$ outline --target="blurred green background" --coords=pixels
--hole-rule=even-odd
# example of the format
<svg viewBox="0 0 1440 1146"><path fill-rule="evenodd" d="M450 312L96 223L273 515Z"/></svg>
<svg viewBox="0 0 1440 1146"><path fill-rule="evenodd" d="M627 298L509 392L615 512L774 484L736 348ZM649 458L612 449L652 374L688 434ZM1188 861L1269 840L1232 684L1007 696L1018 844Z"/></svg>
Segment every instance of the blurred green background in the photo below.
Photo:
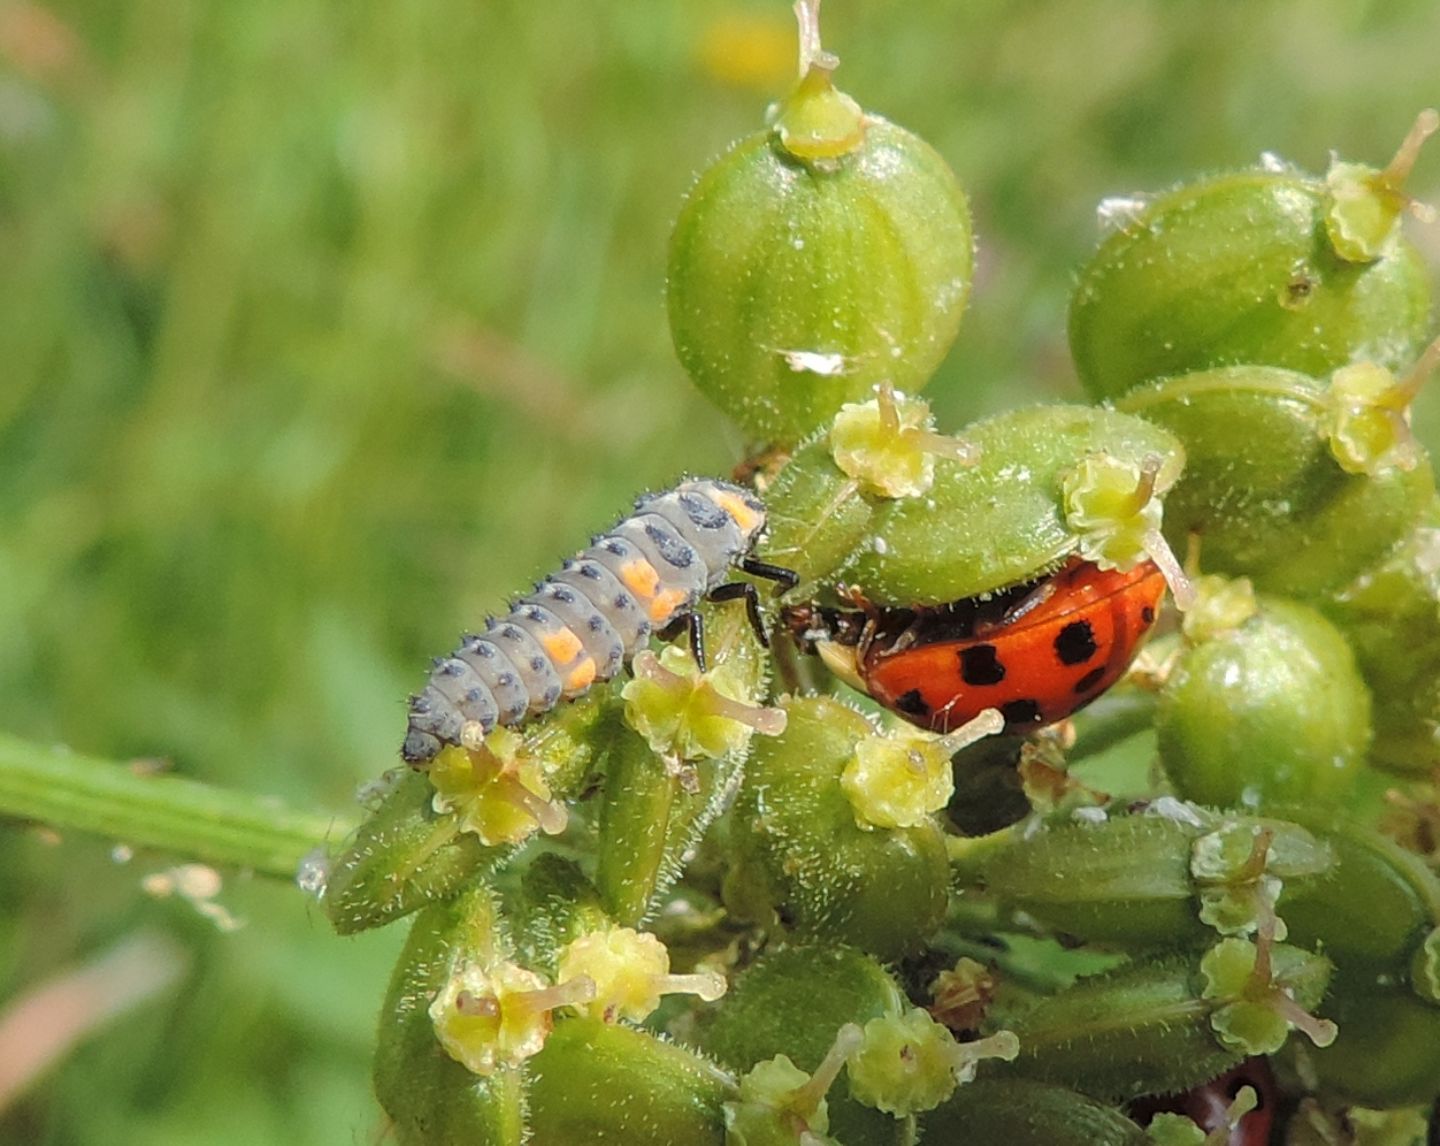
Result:
<svg viewBox="0 0 1440 1146"><path fill-rule="evenodd" d="M754 130L793 70L791 18L782 0L498 0L379 3L0 2L0 729L114 758L161 757L181 773L322 809L346 809L357 784L389 767L427 658L618 514L636 491L731 468L743 443L689 388L671 354L661 298L667 229L692 174L732 137ZM1252 161L1266 148L1318 170L1330 152L1383 163L1420 107L1439 101L1440 6L1432 0L1069 0L828 0L825 40L845 60L839 79L866 106L920 132L947 157L972 195L981 245L977 292L958 345L929 392L945 427L1033 398L1078 399L1063 340L1066 289L1094 238L1097 200ZM182 903L142 895L140 878L172 861L147 855L116 864L108 842L0 831L0 1001L144 928L177 938L193 960L180 991L104 1029L0 1116L0 1141L23 1143L371 1143L381 1127L367 1084L373 1019L403 928L341 941L295 888L229 876L219 900L247 926L225 935ZM1412 191L1440 202L1440 146L1423 158ZM1411 232L1440 265L1440 226ZM1437 439L1434 400L1421 410L1431 442Z"/></svg>

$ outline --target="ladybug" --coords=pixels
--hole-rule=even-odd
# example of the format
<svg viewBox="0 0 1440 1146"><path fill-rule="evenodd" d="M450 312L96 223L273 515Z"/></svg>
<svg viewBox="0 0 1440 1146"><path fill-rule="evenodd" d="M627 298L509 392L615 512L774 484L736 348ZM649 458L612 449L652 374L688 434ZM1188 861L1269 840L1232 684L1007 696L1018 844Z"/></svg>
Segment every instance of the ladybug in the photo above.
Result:
<svg viewBox="0 0 1440 1146"><path fill-rule="evenodd" d="M1277 1099L1277 1086L1268 1061L1265 1057L1251 1057L1206 1083L1177 1094L1141 1098L1130 1104L1130 1114L1147 1125L1157 1113L1168 1112L1186 1115L1209 1135L1229 1125L1229 1109L1244 1086L1251 1086L1256 1093L1257 1105L1230 1127L1228 1136L1224 1140L1226 1146L1265 1146L1271 1139Z"/></svg>
<svg viewBox="0 0 1440 1146"><path fill-rule="evenodd" d="M907 721L939 733L949 733L990 707L1000 710L1009 733L1029 731L1059 721L1097 697L1123 674L1154 622L1167 584L1157 566L1147 561L1124 573L1076 558L1048 576L988 595L936 607L877 607L852 592L853 609L803 608L791 611L791 625L837 675Z"/></svg>
<svg viewBox="0 0 1440 1146"><path fill-rule="evenodd" d="M447 745L470 745L498 725L514 727L587 691L593 684L615 678L654 633L664 636L686 625L697 662L705 666L703 629L697 607L701 600L745 600L750 622L762 644L767 642L753 583L727 581L735 568L789 589L798 579L795 572L757 560L751 554L766 525L766 508L750 491L722 480L692 479L666 492L641 497L633 512L511 606L508 616L488 621L483 631L467 636L450 656L438 659L423 690L410 698L408 729L400 754L411 766L423 767Z"/></svg>

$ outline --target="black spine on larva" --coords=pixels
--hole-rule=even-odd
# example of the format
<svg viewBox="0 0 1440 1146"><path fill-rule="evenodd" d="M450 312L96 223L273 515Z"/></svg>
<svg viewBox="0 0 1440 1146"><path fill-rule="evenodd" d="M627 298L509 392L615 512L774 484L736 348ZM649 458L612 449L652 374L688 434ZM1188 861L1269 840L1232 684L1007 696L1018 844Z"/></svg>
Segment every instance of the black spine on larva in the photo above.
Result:
<svg viewBox="0 0 1440 1146"><path fill-rule="evenodd" d="M763 507L750 491L718 481L693 480L672 490L638 499L635 511L515 603L507 617L489 622L483 632L466 638L453 655L438 661L424 689L412 698L402 756L413 765L424 765L444 747L490 732L497 725L513 726L556 706L565 695L577 695L588 686L577 682L611 680L647 641L653 628L685 614L751 548L763 522ZM655 570L657 598L645 599L625 576L626 566L638 561ZM652 606L652 602L678 596L678 606ZM561 649L574 653L564 664L556 661Z"/></svg>

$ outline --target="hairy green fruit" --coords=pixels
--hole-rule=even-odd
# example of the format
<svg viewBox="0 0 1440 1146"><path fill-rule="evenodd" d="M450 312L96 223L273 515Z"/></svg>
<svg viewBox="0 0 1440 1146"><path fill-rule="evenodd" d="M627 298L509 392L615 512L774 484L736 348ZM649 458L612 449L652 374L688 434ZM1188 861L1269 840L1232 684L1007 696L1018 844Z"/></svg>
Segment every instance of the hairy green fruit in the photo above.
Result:
<svg viewBox="0 0 1440 1146"><path fill-rule="evenodd" d="M1318 1083L1318 1091L1339 1101L1380 1109L1429 1103L1440 1093L1440 1007L1421 999L1401 985L1383 985L1358 977L1337 976L1323 1013L1339 1025L1343 1034L1328 1048L1318 1049L1296 1046L1294 1051Z"/></svg>
<svg viewBox="0 0 1440 1146"><path fill-rule="evenodd" d="M1125 1098L1184 1089L1212 1078L1248 1055L1277 1050L1290 1026L1300 1025L1324 1042L1335 1034L1303 1013L1321 999L1331 970L1328 960L1293 947L1273 945L1263 974L1254 945L1240 939L1226 939L1202 955L1129 964L1113 972L1080 980L1074 986L1043 1000L1009 1024L1020 1040L1021 1054L1005 1072L1075 1087L1101 1098Z"/></svg>
<svg viewBox="0 0 1440 1146"><path fill-rule="evenodd" d="M1062 1086L1021 1079L980 1079L963 1087L950 1101L920 1118L925 1140L942 1143L1002 1143L1008 1146L1143 1146L1150 1141L1142 1129L1115 1108Z"/></svg>
<svg viewBox="0 0 1440 1146"><path fill-rule="evenodd" d="M1440 506L1432 503L1419 524L1381 561L1359 574L1351 583L1316 603L1347 636L1373 697L1375 736L1370 759L1388 768L1414 772L1429 771L1440 749Z"/></svg>
<svg viewBox="0 0 1440 1146"><path fill-rule="evenodd" d="M1380 832L1345 815L1307 803L1281 808L1279 813L1305 826L1334 850L1337 864L1330 878L1292 888L1283 906L1291 941L1306 946L1322 946L1344 970L1399 977L1407 972L1417 947L1440 922L1440 882L1420 857L1402 848Z"/></svg>
<svg viewBox="0 0 1440 1146"><path fill-rule="evenodd" d="M1292 170L1257 169L1203 179L1168 192L1122 216L1082 272L1069 312L1070 346L1083 383L1096 399L1115 399L1147 380L1237 363L1265 364L1318 375L1363 358L1395 368L1412 358L1424 340L1429 319L1430 293L1425 263L1405 239L1389 232L1363 250L1342 240L1338 247L1327 221L1336 203L1336 189L1325 181Z"/></svg>
<svg viewBox="0 0 1440 1146"><path fill-rule="evenodd" d="M1338 804L1352 789L1370 740L1370 697L1343 636L1319 613L1295 602L1262 598L1256 613L1234 626L1209 633L1182 653L1162 690L1156 720L1161 761L1177 793L1188 799L1212 805L1258 807L1286 800Z"/></svg>
<svg viewBox="0 0 1440 1146"><path fill-rule="evenodd" d="M1227 934L1252 933L1281 890L1325 874L1333 863L1330 849L1301 827L1278 820L1214 812L1171 802L1164 814L1113 815L1101 822L1069 824L1012 838L986 856L980 874L984 884L1005 906L1021 909L1057 931L1091 942L1115 944L1131 950L1189 945L1216 939L1217 928Z"/></svg>
<svg viewBox="0 0 1440 1146"><path fill-rule="evenodd" d="M755 440L789 447L828 422L843 404L866 399L881 380L907 391L923 386L953 343L969 293L973 259L970 217L964 193L941 157L919 137L881 119L866 116L857 148L825 163L808 162L791 154L772 130L742 140L704 172L688 195L671 239L667 293L671 330L679 358L696 385Z"/></svg>
<svg viewBox="0 0 1440 1146"><path fill-rule="evenodd" d="M374 1072L374 1088L402 1146L478 1142L517 1146L525 1140L523 1077L519 1069L502 1069L482 1079L444 1051L427 1009L461 962L484 949L499 953L508 949L497 915L497 905L490 891L482 886L451 902L427 907L416 919L393 974L380 1017Z"/></svg>
<svg viewBox="0 0 1440 1146"><path fill-rule="evenodd" d="M710 1061L692 1051L644 1031L592 1019L572 1018L559 1021L531 1068L528 1124L535 1143L564 1143L568 1146L593 1146L621 1142L637 1146L721 1146L725 1141L721 1104L732 1095L733 1081Z"/></svg>
<svg viewBox="0 0 1440 1146"><path fill-rule="evenodd" d="M798 933L850 944L888 960L917 949L939 924L948 903L949 871L942 832L931 818L913 827L885 828L862 826L840 780L860 741L875 736L874 727L857 712L828 697L791 698L783 704L790 723L782 736L758 739L731 817L731 838L738 862L726 883L726 899L733 909L762 920L771 908L784 924Z"/></svg>
<svg viewBox="0 0 1440 1146"><path fill-rule="evenodd" d="M1066 484L1090 459L1109 459L1139 474L1150 459L1155 460L1154 489L1157 498L1176 481L1184 464L1184 449L1168 431L1115 411L1080 406L1040 406L1004 413L967 427L963 437L980 451L977 464L965 465L945 459L936 460L934 485L925 496L889 501L874 510L868 542L843 573L877 603L910 606L948 603L1035 578L1083 548L1087 536L1067 514Z"/></svg>
<svg viewBox="0 0 1440 1146"><path fill-rule="evenodd" d="M1346 472L1336 460L1327 434L1330 400L1326 383L1302 373L1265 366L1232 366L1177 376L1134 390L1118 402L1120 408L1167 428L1184 443L1187 469L1166 500L1166 534L1181 552L1191 534L1199 538L1202 566L1209 572L1248 576L1260 589L1312 598L1345 584L1386 553L1412 526L1434 499L1434 477L1425 461L1408 469L1390 465L1373 474Z"/></svg>
<svg viewBox="0 0 1440 1146"><path fill-rule="evenodd" d="M818 1069L842 1026L900 1014L907 1003L895 982L874 958L842 946L785 948L767 953L740 977L701 1036L704 1048L722 1062L740 1072L782 1053L807 1073ZM848 1078L837 1081L828 1094L830 1132L843 1142L868 1143L901 1142L908 1120L897 1120L853 1099Z"/></svg>

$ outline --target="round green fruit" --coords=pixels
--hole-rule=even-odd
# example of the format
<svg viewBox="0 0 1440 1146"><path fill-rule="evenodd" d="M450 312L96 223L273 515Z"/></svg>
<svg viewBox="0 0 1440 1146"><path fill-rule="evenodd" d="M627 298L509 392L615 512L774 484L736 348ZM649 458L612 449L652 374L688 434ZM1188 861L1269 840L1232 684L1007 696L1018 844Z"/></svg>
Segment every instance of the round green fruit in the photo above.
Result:
<svg viewBox="0 0 1440 1146"><path fill-rule="evenodd" d="M922 139L882 119L865 116L857 146L843 155L808 161L791 153L773 129L740 141L701 175L681 210L671 239L667 294L671 331L679 358L696 385L756 441L789 447L827 423L843 404L865 400L882 379L902 390L917 390L930 378L956 336L970 289L973 259L971 223L965 195L943 159Z"/></svg>
<svg viewBox="0 0 1440 1146"><path fill-rule="evenodd" d="M1370 742L1370 698L1345 638L1322 615L1298 603L1263 598L1253 614L1231 626L1216 625L1180 656L1161 693L1156 722L1161 762L1179 795L1210 805L1258 807L1282 800L1340 803L1352 788Z"/></svg>
<svg viewBox="0 0 1440 1146"><path fill-rule="evenodd" d="M1399 188L1432 121L1423 117L1393 163L1383 171L1337 162L1323 180L1277 164L1203 179L1164 193L1124 216L1083 269L1069 309L1070 345L1081 380L1095 399L1115 399L1146 380L1238 363L1265 364L1319 376L1355 360L1370 360L1394 368L1412 359L1424 340L1429 320L1430 290L1424 260L1399 233L1399 216L1405 202Z"/></svg>

